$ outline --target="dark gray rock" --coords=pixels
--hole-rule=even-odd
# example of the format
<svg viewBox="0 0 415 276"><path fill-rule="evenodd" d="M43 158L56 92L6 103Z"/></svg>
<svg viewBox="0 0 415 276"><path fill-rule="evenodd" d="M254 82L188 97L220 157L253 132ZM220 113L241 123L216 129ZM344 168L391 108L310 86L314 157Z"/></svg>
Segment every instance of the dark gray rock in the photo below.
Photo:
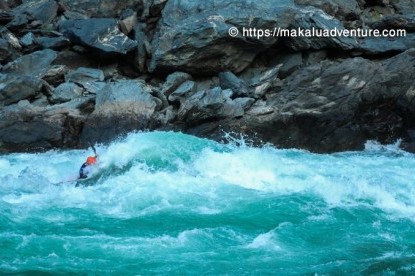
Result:
<svg viewBox="0 0 415 276"><path fill-rule="evenodd" d="M366 54L373 55L393 53L399 52L403 52L411 48L415 47L415 33L408 33L406 37L392 38L381 37L377 38L372 37L368 37L360 41L359 45L360 46L356 49L361 51Z"/></svg>
<svg viewBox="0 0 415 276"><path fill-rule="evenodd" d="M138 43L137 50L135 57L135 62L137 69L141 72L146 72L147 70L147 62L149 57L151 53L151 46L146 34L143 30L142 24L136 24L134 29L135 33L135 41Z"/></svg>
<svg viewBox="0 0 415 276"><path fill-rule="evenodd" d="M53 61L56 59L57 55L53 50L45 49L47 50L38 51L21 57L7 64L3 67L2 72L10 73L14 73L41 78L45 75Z"/></svg>
<svg viewBox="0 0 415 276"><path fill-rule="evenodd" d="M117 22L115 19L88 19L84 20L70 20L64 21L60 24L59 29L66 37L70 39L72 43L87 46L108 54L125 54L130 51L131 51L137 47L137 42L128 38L128 37L119 30Z"/></svg>
<svg viewBox="0 0 415 276"><path fill-rule="evenodd" d="M267 93L269 89L278 78L279 68L280 70L281 65L278 65L274 67L266 68L261 67L259 68L250 68L244 71L240 76L247 83L250 88L252 97L257 98L261 98Z"/></svg>
<svg viewBox="0 0 415 276"><path fill-rule="evenodd" d="M309 65L316 63L318 63L326 59L327 57L327 51L323 50L319 50L321 51L311 51L304 53L304 58L303 56L304 62L304 64L308 66Z"/></svg>
<svg viewBox="0 0 415 276"><path fill-rule="evenodd" d="M0 24L4 25L8 23L12 20L13 20L14 16L13 15L10 11L11 10L6 10L0 7Z"/></svg>
<svg viewBox="0 0 415 276"><path fill-rule="evenodd" d="M11 74L0 74L0 106L3 106L13 104L25 99L32 98L38 95L41 91L42 85L42 81L34 77L30 76L23 75L10 73Z"/></svg>
<svg viewBox="0 0 415 276"><path fill-rule="evenodd" d="M82 85L88 93L92 94L96 94L104 88L106 84L105 82L84 82Z"/></svg>
<svg viewBox="0 0 415 276"><path fill-rule="evenodd" d="M283 79L287 77L302 66L303 65L303 61L302 54L300 53L288 53L290 54L285 54L277 59L275 62L275 66L279 66L278 78Z"/></svg>
<svg viewBox="0 0 415 276"><path fill-rule="evenodd" d="M104 74L102 70L98 69L81 67L74 70L70 70L65 76L65 80L68 82L72 82L81 84L85 82L96 81L104 81Z"/></svg>
<svg viewBox="0 0 415 276"><path fill-rule="evenodd" d="M38 107L31 104L27 101L22 101L17 104L0 109L0 151L37 151L60 147L74 147L78 145L80 134L85 116L81 114L83 110L92 104L92 98L80 98L64 104L47 107Z"/></svg>
<svg viewBox="0 0 415 276"><path fill-rule="evenodd" d="M341 22L334 18L330 18L320 10L313 8L304 8L301 14L296 17L294 21L290 26L291 29L311 30L315 29L320 30L324 37L317 37L321 34L314 36L300 35L296 37L285 38L285 45L289 48L295 51L310 50L317 50L331 48L346 50L350 50L357 47L357 43L355 39L351 37L344 37L336 35L331 35L327 36L322 33L325 31L330 32L330 31L334 32L337 30L343 30L344 28Z"/></svg>
<svg viewBox="0 0 415 276"><path fill-rule="evenodd" d="M404 144L410 145L414 142L409 133L414 128L415 108L415 97L413 76L415 72L415 50L413 49L380 63L360 58L347 59L339 62L328 61L306 67L284 80L284 86L278 87L273 96L266 101L259 101L251 107L240 120L225 119L214 122L210 121L195 128L189 128L188 132L218 139L221 131L234 131L256 136L260 140L269 142L281 147L289 147L302 148L318 152L325 152L363 149L366 140L376 140L382 143L392 143L400 138L404 138Z"/></svg>
<svg viewBox="0 0 415 276"><path fill-rule="evenodd" d="M138 116L143 116L147 118L154 114L156 106L155 101L151 95L151 90L146 85L141 82L132 80L124 80L112 83L108 83L97 97L96 100L96 108L93 114L100 114L133 113Z"/></svg>
<svg viewBox="0 0 415 276"><path fill-rule="evenodd" d="M54 90L51 98L50 99L51 102L55 104L60 103L68 102L76 98L81 97L84 91L84 89L74 83L62 83L61 85L57 86Z"/></svg>
<svg viewBox="0 0 415 276"><path fill-rule="evenodd" d="M18 39L14 34L9 31L6 30L8 29L3 29L1 33L2 38L8 42L13 48L17 50L21 50L22 48Z"/></svg>
<svg viewBox="0 0 415 276"><path fill-rule="evenodd" d="M8 41L5 40L0 38L0 62L3 63L8 61L13 58L16 54L14 53L13 49L8 42Z"/></svg>
<svg viewBox="0 0 415 276"><path fill-rule="evenodd" d="M63 65L52 65L46 73L43 78L46 82L52 85L56 86L64 82L65 80L65 75L69 70L69 68L67 66Z"/></svg>
<svg viewBox="0 0 415 276"><path fill-rule="evenodd" d="M179 101L182 102L187 98L192 95L196 92L197 86L195 82L193 81L186 81L180 85L176 90L169 95L168 100L171 102Z"/></svg>
<svg viewBox="0 0 415 276"><path fill-rule="evenodd" d="M53 0L30 0L28 1L23 1L23 3L17 7L12 11L13 19L5 26L10 30L16 32L20 32L26 28L30 29L31 28L49 24L54 20L57 15L58 8L58 4Z"/></svg>
<svg viewBox="0 0 415 276"><path fill-rule="evenodd" d="M232 101L233 93L230 89L223 90L219 87L215 87L215 88L198 92L188 98L182 103L178 112L178 120L184 123L188 128L208 121L215 121L226 118L235 118L243 116L244 110L250 106L255 100L251 98L238 98Z"/></svg>
<svg viewBox="0 0 415 276"><path fill-rule="evenodd" d="M415 10L415 1L411 0L392 0L391 3L399 13L404 14L412 14Z"/></svg>
<svg viewBox="0 0 415 276"><path fill-rule="evenodd" d="M339 16L343 18L352 14L359 15L361 12L358 2L354 0L345 1L341 0L324 0L326 1L318 0L295 0L295 4L306 6L313 6L320 9L333 16Z"/></svg>
<svg viewBox="0 0 415 276"><path fill-rule="evenodd" d="M168 0L152 0L150 1L144 1L143 4L143 11L141 17L142 19L146 19L150 18L159 17L165 5Z"/></svg>
<svg viewBox="0 0 415 276"><path fill-rule="evenodd" d="M108 83L97 96L95 109L86 122L82 136L82 141L108 141L118 136L134 130L142 129L151 127L154 122L154 116L157 107L157 103L155 99L151 94L151 89L143 83L135 80L124 80L119 82Z"/></svg>
<svg viewBox="0 0 415 276"><path fill-rule="evenodd" d="M96 94L99 91L105 86L104 77L104 72L99 69L80 67L79 69L73 70L68 71L65 76L65 80L68 82L72 82L80 85L86 89L90 93Z"/></svg>
<svg viewBox="0 0 415 276"><path fill-rule="evenodd" d="M67 47L71 45L71 43L69 39L63 36L58 36L60 37L40 37L36 38L35 42L42 48L45 49L51 49L58 50Z"/></svg>
<svg viewBox="0 0 415 276"><path fill-rule="evenodd" d="M178 112L178 119L190 125L192 125L208 120L215 120L226 117L229 111L228 107L232 101L231 97L234 93L230 90L223 90L219 87L217 87L212 89L198 92L186 100L181 106Z"/></svg>
<svg viewBox="0 0 415 276"><path fill-rule="evenodd" d="M152 43L153 52L149 68L149 72L161 72L184 71L194 74L203 75L214 74L225 71L241 72L252 62L258 53L267 49L276 43L279 39L271 34L279 28L300 28L309 29L313 27L319 29L344 29L343 25L336 19L329 16L322 11L311 7L297 7L291 0L254 1L211 1L207 2L171 0L167 2L163 11L163 15ZM295 38L285 38L283 43L294 50L337 48L348 50L353 49L357 45L354 39L341 37L309 38L303 36ZM249 28L266 29L270 31L269 36L258 39L252 29L250 38L248 34ZM240 32L236 36L230 37L229 32L231 26Z"/></svg>
<svg viewBox="0 0 415 276"><path fill-rule="evenodd" d="M25 47L32 45L33 45L34 41L35 41L35 37L33 33L31 32L29 32L20 39L20 44Z"/></svg>
<svg viewBox="0 0 415 276"><path fill-rule="evenodd" d="M85 14L84 14L77 12L66 10L65 9L64 15L66 19L71 19L69 20L76 19L89 19L89 17Z"/></svg>
<svg viewBox="0 0 415 276"><path fill-rule="evenodd" d="M99 17L97 18L106 17L116 17L121 14L122 11L128 8L137 9L142 5L143 0L129 0L119 1L97 0L62 0L61 2L68 7L70 11L75 12L86 15L90 17Z"/></svg>
<svg viewBox="0 0 415 276"><path fill-rule="evenodd" d="M227 71L228 72L223 72L219 73L219 77L220 87L223 89L231 89L237 97L238 96L248 96L250 93L249 88L246 83L231 72Z"/></svg>
<svg viewBox="0 0 415 276"><path fill-rule="evenodd" d="M234 117L241 117L245 114L245 110L249 109L255 102L255 98L243 97L241 98L237 98L233 100L233 103L236 108L235 107L236 113L235 111Z"/></svg>
<svg viewBox="0 0 415 276"><path fill-rule="evenodd" d="M163 9L163 15L157 32L152 42L153 54L149 69L151 72L166 71L185 71L193 74L213 74L225 71L241 72L252 61L258 52L271 46L276 42L276 38L264 39L246 39L240 34L233 38L229 36L229 28L235 27L242 31L242 27L270 28L279 27L288 27L294 14L293 4L291 0L279 1L257 1L253 2L241 1L212 1L206 2L170 0ZM254 26L249 22L255 22Z"/></svg>
<svg viewBox="0 0 415 276"><path fill-rule="evenodd" d="M53 0L31 0L29 1L24 1L24 3L13 10L13 14L17 17L26 15L45 24L50 23L57 15L58 8L58 4Z"/></svg>
<svg viewBox="0 0 415 276"><path fill-rule="evenodd" d="M371 26L374 29L384 30L385 29L404 29L408 31L409 32L415 32L415 14L407 14L405 15L398 15L386 16L384 17L379 21L372 23Z"/></svg>
<svg viewBox="0 0 415 276"><path fill-rule="evenodd" d="M183 72L176 72L167 76L166 80L162 87L162 94L164 94L166 98L167 97L183 83L188 80L192 80L192 76L190 74Z"/></svg>
<svg viewBox="0 0 415 276"><path fill-rule="evenodd" d="M137 21L137 13L129 9L129 10L124 11L125 15L123 13L123 18L120 20L119 21L120 30L126 35L127 35L136 27Z"/></svg>

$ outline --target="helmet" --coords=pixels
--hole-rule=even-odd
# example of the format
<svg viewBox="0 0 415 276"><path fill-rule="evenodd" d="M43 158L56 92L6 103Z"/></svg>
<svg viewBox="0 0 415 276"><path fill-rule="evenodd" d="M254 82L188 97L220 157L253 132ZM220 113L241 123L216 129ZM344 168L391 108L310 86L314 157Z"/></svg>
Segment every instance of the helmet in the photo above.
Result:
<svg viewBox="0 0 415 276"><path fill-rule="evenodd" d="M90 156L89 156L86 161L86 163L89 165L97 163L96 162L96 157Z"/></svg>

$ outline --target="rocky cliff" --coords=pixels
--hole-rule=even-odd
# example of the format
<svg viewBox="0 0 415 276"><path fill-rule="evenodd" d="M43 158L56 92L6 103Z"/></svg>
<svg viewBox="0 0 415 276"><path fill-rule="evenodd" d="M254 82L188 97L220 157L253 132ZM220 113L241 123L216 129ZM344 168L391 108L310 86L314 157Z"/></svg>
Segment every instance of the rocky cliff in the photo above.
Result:
<svg viewBox="0 0 415 276"><path fill-rule="evenodd" d="M118 1L96 0L1 0L0 5L0 152L43 150L66 147L82 147L91 142L106 142L134 130L175 130L220 140L228 133L242 134L259 143L271 143L279 147L296 147L318 152L326 152L361 149L368 139L388 144L402 138L402 148L415 152L415 0L352 0L348 1L332 0L226 0L191 1L185 0L138 0ZM249 37L242 34L243 28L268 29L347 29L406 30L406 36L393 38L356 37ZM238 29L240 34L229 36L230 27Z"/></svg>

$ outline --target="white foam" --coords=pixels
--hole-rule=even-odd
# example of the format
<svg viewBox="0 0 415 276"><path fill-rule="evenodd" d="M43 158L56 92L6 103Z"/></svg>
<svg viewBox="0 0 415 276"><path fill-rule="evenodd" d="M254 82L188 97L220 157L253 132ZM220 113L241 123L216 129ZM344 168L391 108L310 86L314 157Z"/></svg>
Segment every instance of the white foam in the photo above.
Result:
<svg viewBox="0 0 415 276"><path fill-rule="evenodd" d="M253 249L265 249L275 251L280 251L281 249L276 240L275 234L273 230L272 231L265 233L261 234L254 238L254 239L251 243L246 246L246 248Z"/></svg>
<svg viewBox="0 0 415 276"><path fill-rule="evenodd" d="M319 155L297 150L279 150L271 147L257 148L250 147L238 140L242 147L230 146L223 146L181 134L156 132L131 134L125 139L106 146L98 145L99 165L102 172L111 171L111 174L103 175L93 187L74 187L72 183L55 186L49 184L76 177L80 166L91 152L90 150L53 151L40 154L17 154L0 157L0 197L3 202L18 206L28 214L33 210L53 207L70 208L83 208L114 217L124 217L145 216L168 210L189 210L200 214L211 215L221 213L228 205L231 199L224 196L223 189L239 192L240 188L266 193L281 195L300 194L317 196L333 207L345 207L362 206L381 209L393 217L415 219L415 194L413 170L415 166L415 158L411 155L401 155L394 157L382 154L383 147L369 145L366 152L331 155ZM146 165L161 161L171 165L169 168ZM365 155L367 151L381 151L376 155ZM192 146L192 143L204 146ZM313 219L319 219L318 215Z"/></svg>

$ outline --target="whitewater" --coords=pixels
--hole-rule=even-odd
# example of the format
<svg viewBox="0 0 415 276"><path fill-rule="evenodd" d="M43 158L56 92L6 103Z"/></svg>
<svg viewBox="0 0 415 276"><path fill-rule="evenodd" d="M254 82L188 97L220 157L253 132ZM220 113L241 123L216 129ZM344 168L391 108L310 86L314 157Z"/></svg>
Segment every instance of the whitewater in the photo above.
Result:
<svg viewBox="0 0 415 276"><path fill-rule="evenodd" d="M279 149L269 145L258 147L250 146L241 139L224 144L175 132L143 132L130 134L126 137L105 145L96 145L100 160L90 178L80 183L73 181L86 157L93 154L91 150L58 150L39 153L20 153L0 155L0 273L75 273L100 274L123 273L127 275L148 274L266 274L283 275L306 274L415 274L415 156L399 149L398 145L383 146L373 142L367 143L365 151L328 154L317 154L295 149Z"/></svg>

